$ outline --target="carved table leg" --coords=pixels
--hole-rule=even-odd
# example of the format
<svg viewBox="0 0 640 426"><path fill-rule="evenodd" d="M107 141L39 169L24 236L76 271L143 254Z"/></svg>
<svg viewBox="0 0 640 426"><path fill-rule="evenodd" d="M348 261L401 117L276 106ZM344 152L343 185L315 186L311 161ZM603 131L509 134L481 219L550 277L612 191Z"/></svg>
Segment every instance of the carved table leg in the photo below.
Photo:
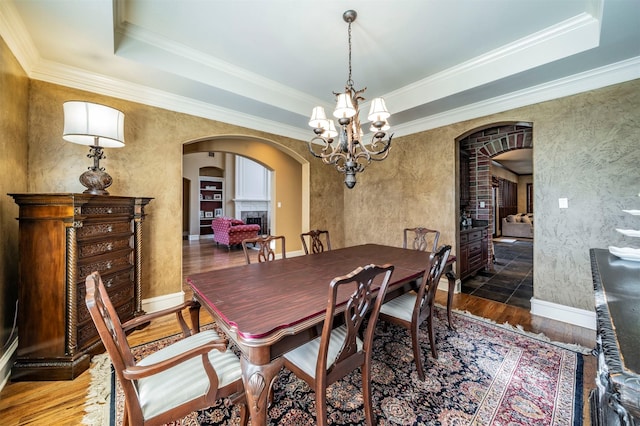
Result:
<svg viewBox="0 0 640 426"><path fill-rule="evenodd" d="M283 365L283 359L279 358L268 364L260 365L253 364L242 355L241 362L242 373L248 407L250 412L251 426L268 425L267 421L268 415L267 410L269 402L268 397L272 384Z"/></svg>
<svg viewBox="0 0 640 426"><path fill-rule="evenodd" d="M446 274L448 281L447 309L448 324L450 329L456 330L452 322L451 313L452 304L455 288L456 281L456 277L453 271L449 269Z"/></svg>

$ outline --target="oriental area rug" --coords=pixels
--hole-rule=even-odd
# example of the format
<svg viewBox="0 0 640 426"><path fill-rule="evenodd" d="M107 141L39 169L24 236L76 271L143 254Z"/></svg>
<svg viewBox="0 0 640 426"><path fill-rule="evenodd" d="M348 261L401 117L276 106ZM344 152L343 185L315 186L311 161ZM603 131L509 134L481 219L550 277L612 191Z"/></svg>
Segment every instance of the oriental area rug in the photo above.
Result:
<svg viewBox="0 0 640 426"><path fill-rule="evenodd" d="M374 411L378 425L440 425L447 426L478 425L582 425L583 353L589 353L585 348L564 345L548 341L544 336L530 334L507 324L499 325L467 313L454 312L455 331L447 328L446 311L438 306L434 323L439 358L431 357L425 323L420 332L422 352L426 359L425 366L426 380L419 381L413 359L410 337L405 329L390 324L385 332L380 324L376 333L372 376ZM273 403L269 410L270 425L315 425L314 393L307 384L283 368L274 384ZM106 355L96 356L92 368L94 382L89 393L84 423L88 425L120 425L122 421L123 396ZM331 425L364 425L360 374L358 370L329 387L327 392L328 418ZM215 407L195 412L175 425L238 425L237 408L222 399ZM170 342L172 337L134 348L136 356L142 356Z"/></svg>

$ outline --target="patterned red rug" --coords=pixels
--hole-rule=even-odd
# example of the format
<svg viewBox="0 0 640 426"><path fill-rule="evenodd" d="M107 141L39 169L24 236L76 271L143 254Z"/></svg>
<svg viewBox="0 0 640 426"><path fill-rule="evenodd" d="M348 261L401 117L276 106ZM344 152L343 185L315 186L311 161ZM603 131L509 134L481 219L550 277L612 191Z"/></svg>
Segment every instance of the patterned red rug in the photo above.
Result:
<svg viewBox="0 0 640 426"><path fill-rule="evenodd" d="M543 336L534 336L507 325L497 325L477 317L461 313L455 313L456 330L448 330L445 312L439 308L434 323L439 356L436 361L431 357L426 333L421 334L423 354L427 354L425 382L418 379L413 360L410 340L405 330L390 325L385 333L379 326L376 338L372 378L373 384L374 411L379 425L582 425L582 383L583 349L548 342ZM274 403L268 412L272 425L315 425L314 391L284 368L274 384ZM362 425L364 420L359 372L355 372L328 388L329 423L333 425ZM177 425L237 425L237 409L223 401L205 411L194 413ZM116 388L108 403L111 421L87 419L86 424L120 424L123 406L121 393ZM136 354L141 355L169 342L162 340L135 348Z"/></svg>

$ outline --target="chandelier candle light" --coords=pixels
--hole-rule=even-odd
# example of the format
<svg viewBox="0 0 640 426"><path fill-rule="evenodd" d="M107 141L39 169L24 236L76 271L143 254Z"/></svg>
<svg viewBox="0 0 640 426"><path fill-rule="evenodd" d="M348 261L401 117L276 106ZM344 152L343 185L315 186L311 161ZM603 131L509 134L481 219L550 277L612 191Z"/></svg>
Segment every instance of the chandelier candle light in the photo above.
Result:
<svg viewBox="0 0 640 426"><path fill-rule="evenodd" d="M124 114L116 109L103 105L80 101L68 101L63 104L64 112L64 122L63 139L73 143L90 146L90 152L86 157L93 158L94 164L80 176L79 180L87 189L84 193L99 195L110 195L106 190L113 182L112 177L98 164L100 160L106 158L103 154L103 148L119 148L124 146Z"/></svg>
<svg viewBox="0 0 640 426"><path fill-rule="evenodd" d="M345 88L344 93L334 93L337 100L333 115L338 121L340 128L338 133L333 120L327 118L323 107L318 106L313 109L309 124L314 129L315 137L309 141L310 152L316 157L322 159L323 163L329 165L334 165L338 171L345 174L345 183L348 188L353 188L356 183L356 173L364 171L365 167L373 160L378 161L384 160L388 155L393 134L385 140L386 132L389 128L388 119L390 115L382 98L376 98L372 100L368 118L371 122L372 139L369 145L362 144L363 132L360 125L359 114L359 102L366 100L360 95L367 89L355 90L353 86L351 60L351 25L355 20L358 14L353 10L347 10L343 15L344 21L348 23L349 61L349 73ZM337 144L332 145L335 136L340 136Z"/></svg>

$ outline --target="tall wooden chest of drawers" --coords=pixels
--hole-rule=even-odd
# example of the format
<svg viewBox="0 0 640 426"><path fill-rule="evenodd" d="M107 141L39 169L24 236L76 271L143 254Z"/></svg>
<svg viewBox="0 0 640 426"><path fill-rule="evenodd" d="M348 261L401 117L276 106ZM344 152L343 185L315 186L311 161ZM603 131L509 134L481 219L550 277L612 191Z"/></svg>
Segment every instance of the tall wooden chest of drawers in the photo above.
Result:
<svg viewBox="0 0 640 426"><path fill-rule="evenodd" d="M72 380L89 367L90 356L103 350L97 333L84 302L86 276L95 270L100 272L122 322L141 314L141 268L142 222L144 218L144 208L152 199L146 198L64 193L38 194L10 194L19 206L19 276L18 341L17 357L12 369L11 380Z"/></svg>

